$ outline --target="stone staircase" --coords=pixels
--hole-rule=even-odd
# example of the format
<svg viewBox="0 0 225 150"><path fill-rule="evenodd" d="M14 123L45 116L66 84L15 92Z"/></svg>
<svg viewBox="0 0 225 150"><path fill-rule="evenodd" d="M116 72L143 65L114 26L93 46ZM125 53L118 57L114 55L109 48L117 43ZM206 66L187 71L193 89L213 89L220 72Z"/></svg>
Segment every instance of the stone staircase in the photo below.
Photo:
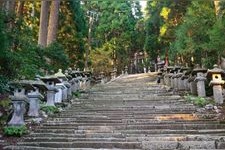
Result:
<svg viewBox="0 0 225 150"><path fill-rule="evenodd" d="M188 103L178 95L174 95L172 92L168 92L166 88L161 85L156 85L156 76L153 74L139 74L137 75L130 75L122 77L108 84L95 86L89 93L84 95L78 100L74 100L70 108L50 118L44 123L29 135L25 136L16 146L7 146L3 149L18 150L77 150L106 149L135 149L158 150L172 150L176 149L181 150L225 149L225 125L216 120L199 118L196 114L196 107Z"/></svg>

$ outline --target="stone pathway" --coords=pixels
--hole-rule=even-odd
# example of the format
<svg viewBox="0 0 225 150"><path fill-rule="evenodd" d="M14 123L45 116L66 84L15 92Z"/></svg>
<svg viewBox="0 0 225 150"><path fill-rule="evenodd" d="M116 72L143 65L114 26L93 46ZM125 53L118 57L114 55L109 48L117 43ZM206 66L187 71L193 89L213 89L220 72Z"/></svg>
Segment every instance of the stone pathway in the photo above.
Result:
<svg viewBox="0 0 225 150"><path fill-rule="evenodd" d="M74 100L71 107L59 114L49 119L40 127L27 136L16 146L8 146L4 149L25 150L55 150L53 149L68 150L111 149L137 149L160 150L171 150L178 149L180 150L221 149L225 148L225 124L220 124L217 120L203 119L199 118L194 114L197 108L191 104L186 103L184 99L179 96L169 92L162 86L156 84L156 76L152 74L140 74L125 76L105 85L99 85L91 89L90 93L78 100Z"/></svg>

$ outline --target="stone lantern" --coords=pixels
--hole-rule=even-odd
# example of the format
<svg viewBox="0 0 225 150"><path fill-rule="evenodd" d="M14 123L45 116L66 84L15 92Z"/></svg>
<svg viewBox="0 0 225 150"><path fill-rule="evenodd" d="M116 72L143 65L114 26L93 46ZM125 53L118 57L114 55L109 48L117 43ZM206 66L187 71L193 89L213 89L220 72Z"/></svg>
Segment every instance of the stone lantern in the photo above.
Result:
<svg viewBox="0 0 225 150"><path fill-rule="evenodd" d="M128 66L125 66L125 75L128 75Z"/></svg>
<svg viewBox="0 0 225 150"><path fill-rule="evenodd" d="M197 91L197 83L195 81L195 75L194 77L191 73L188 79L189 86L191 94L193 95L197 95L198 94Z"/></svg>
<svg viewBox="0 0 225 150"><path fill-rule="evenodd" d="M213 93L214 99L217 104L222 104L223 102L222 86L224 85L225 81L223 80L222 79L222 75L224 78L225 74L224 70L223 70L217 67L219 66L215 65L214 64L214 68L212 70L208 70L207 73L207 77L211 78L210 85L211 86L213 87Z"/></svg>
<svg viewBox="0 0 225 150"><path fill-rule="evenodd" d="M50 106L55 106L55 96L56 92L58 92L57 88L54 86L58 83L61 83L60 79L55 76L47 76L39 78L45 83L46 83L47 87L48 87L47 96L47 104L45 105Z"/></svg>
<svg viewBox="0 0 225 150"><path fill-rule="evenodd" d="M197 92L199 97L206 97L205 84L206 78L204 74L208 71L206 70L208 69L202 68L198 65L196 65L196 67L192 72L193 75L197 75L197 76L194 80L197 84Z"/></svg>
<svg viewBox="0 0 225 150"><path fill-rule="evenodd" d="M185 70L183 75L182 75L181 79L183 82L183 86L186 91L189 91L190 89L188 81L189 76L191 72L190 70Z"/></svg>
<svg viewBox="0 0 225 150"><path fill-rule="evenodd" d="M181 90L186 90L186 86L187 82L184 82L188 80L186 79L189 77L185 76L185 72L190 68L183 67L179 70L181 71L178 73L178 89Z"/></svg>
<svg viewBox="0 0 225 150"><path fill-rule="evenodd" d="M35 90L35 88L29 83L22 83L19 81L15 81L10 83L10 87L13 89L13 94L10 98L13 104L13 114L11 119L8 123L8 125L16 126L20 126L25 124L24 119L24 115L26 111L26 107L25 107L28 102L28 97L26 96L26 92L30 90Z"/></svg>
<svg viewBox="0 0 225 150"><path fill-rule="evenodd" d="M174 88L175 86L174 81L174 77L176 74L175 69L174 68L170 70L169 79L170 77L170 84L171 88Z"/></svg>
<svg viewBox="0 0 225 150"><path fill-rule="evenodd" d="M178 88L178 81L179 75L178 77L179 74L178 73L180 69L180 67L179 66L175 66L174 69L174 75L172 76L174 84L173 82L173 87L176 91Z"/></svg>
<svg viewBox="0 0 225 150"><path fill-rule="evenodd" d="M36 81L32 80L24 80L20 82L22 82L27 83L25 82L32 84L34 86L35 90L30 90L28 94L27 95L28 99L29 97L29 107L28 116L37 117L39 116L39 112L40 106L39 107L40 100L44 99L44 96L39 92L42 91L47 91L48 89L45 83L40 80Z"/></svg>
<svg viewBox="0 0 225 150"><path fill-rule="evenodd" d="M169 66L167 67L166 68L166 73L164 77L164 80L167 86L171 86L171 78L172 74L170 72L173 68L174 67Z"/></svg>

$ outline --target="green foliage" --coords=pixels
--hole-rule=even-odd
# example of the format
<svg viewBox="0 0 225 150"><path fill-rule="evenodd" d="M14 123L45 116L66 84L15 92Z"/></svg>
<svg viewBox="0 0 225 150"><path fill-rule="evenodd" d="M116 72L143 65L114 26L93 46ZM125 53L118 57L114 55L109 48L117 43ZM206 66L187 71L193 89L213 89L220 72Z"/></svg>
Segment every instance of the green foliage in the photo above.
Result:
<svg viewBox="0 0 225 150"><path fill-rule="evenodd" d="M192 1L190 6L189 6L185 15L183 18L184 21L179 25L175 32L176 40L171 44L170 49L173 58L183 57L183 64L187 62L190 66L192 64L190 63L195 63L202 64L208 67L212 66L216 59L217 59L218 55L217 51L214 50L216 41L214 43L214 40L212 32L210 31L214 25L216 20L214 6L213 8L212 2L208 1ZM192 56L193 58L194 62L190 62L191 58ZM214 45L210 43L210 41L215 44ZM185 57L188 56L190 57Z"/></svg>
<svg viewBox="0 0 225 150"><path fill-rule="evenodd" d="M213 103L213 102L202 97L199 97L188 95L184 97L186 98L185 99L189 102L194 104L195 105L200 106L198 107L203 107L208 104Z"/></svg>
<svg viewBox="0 0 225 150"><path fill-rule="evenodd" d="M91 61L92 66L95 72L104 71L109 72L109 70L112 71L112 68L115 67L120 71L127 65L128 65L129 57L133 55L137 51L142 51L143 45L143 37L139 37L139 33L142 33L144 36L143 22L138 25L137 24L140 19L142 19L142 14L140 10L140 6L139 2L125 1L84 1L87 12L89 11L98 13L98 16L94 23L92 27L92 31L91 36L92 40ZM89 23L90 23L89 18L87 18Z"/></svg>
<svg viewBox="0 0 225 150"><path fill-rule="evenodd" d="M0 127L5 124L8 119L8 117L10 113L11 104L11 100L9 99L8 95L1 95L0 93L0 111L2 114L2 116L0 118Z"/></svg>
<svg viewBox="0 0 225 150"><path fill-rule="evenodd" d="M55 42L55 43L50 44L45 50L45 57L50 60L49 61L49 63L47 59L47 63L51 66L51 69L56 70L60 69L58 68L65 69L68 67L69 63L69 59L63 48L64 47L60 44Z"/></svg>
<svg viewBox="0 0 225 150"><path fill-rule="evenodd" d="M55 106L51 106L41 105L40 111L41 110L47 113L48 114L52 114L59 113L59 108Z"/></svg>
<svg viewBox="0 0 225 150"><path fill-rule="evenodd" d="M7 136L12 136L21 137L23 135L28 133L28 130L26 126L7 126L9 127L4 127L3 130L4 135Z"/></svg>
<svg viewBox="0 0 225 150"><path fill-rule="evenodd" d="M81 97L81 93L78 91L74 92L71 94L77 98L80 98Z"/></svg>
<svg viewBox="0 0 225 150"><path fill-rule="evenodd" d="M84 61L83 55L85 51L85 42L87 35L87 28L84 11L81 6L80 1L62 1L61 4L61 8L59 22L59 27L58 36L57 38L58 42L62 44L66 53L68 54L70 61L70 62L72 66L76 65L78 67L83 68L83 59Z"/></svg>

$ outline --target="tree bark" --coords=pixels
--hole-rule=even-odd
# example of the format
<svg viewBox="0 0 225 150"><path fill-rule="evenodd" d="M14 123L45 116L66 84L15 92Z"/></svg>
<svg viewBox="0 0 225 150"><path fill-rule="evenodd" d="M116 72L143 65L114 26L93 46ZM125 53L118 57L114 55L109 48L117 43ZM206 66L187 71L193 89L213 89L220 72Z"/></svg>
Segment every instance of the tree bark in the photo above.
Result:
<svg viewBox="0 0 225 150"><path fill-rule="evenodd" d="M49 23L48 29L47 44L48 45L55 41L56 39L57 32L58 26L58 18L59 12L60 0L54 0L56 1L52 1L51 6L50 14Z"/></svg>
<svg viewBox="0 0 225 150"><path fill-rule="evenodd" d="M18 17L21 17L23 14L24 5L25 1L19 1L17 7L16 13Z"/></svg>
<svg viewBox="0 0 225 150"><path fill-rule="evenodd" d="M41 9L40 20L39 31L38 44L44 47L46 47L47 43L48 26L48 19L49 5L48 1L42 1L41 4Z"/></svg>
<svg viewBox="0 0 225 150"><path fill-rule="evenodd" d="M214 2L216 16L219 16L220 8L220 1L216 0Z"/></svg>

